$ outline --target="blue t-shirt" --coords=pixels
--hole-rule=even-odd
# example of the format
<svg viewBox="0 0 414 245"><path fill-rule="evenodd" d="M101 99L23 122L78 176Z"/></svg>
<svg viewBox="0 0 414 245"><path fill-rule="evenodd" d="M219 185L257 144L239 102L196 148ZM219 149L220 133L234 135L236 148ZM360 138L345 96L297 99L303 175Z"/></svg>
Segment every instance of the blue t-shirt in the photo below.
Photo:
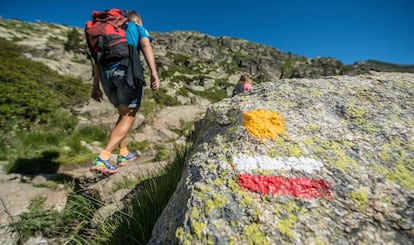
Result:
<svg viewBox="0 0 414 245"><path fill-rule="evenodd" d="M139 40L142 38L148 38L151 42L153 38L152 37L144 27L136 24L137 23L132 22L128 22L128 26L126 30L126 36L128 44L129 44L135 47L139 47Z"/></svg>
<svg viewBox="0 0 414 245"><path fill-rule="evenodd" d="M148 38L150 42L151 40L152 42L153 38L144 27L136 24L137 23L132 22L128 22L128 25L126 29L126 37L128 44L138 48L139 51L140 45L139 40L142 38ZM101 65L101 69L105 71L114 68L112 67L117 67L121 64L120 60L115 62L107 64L103 64Z"/></svg>

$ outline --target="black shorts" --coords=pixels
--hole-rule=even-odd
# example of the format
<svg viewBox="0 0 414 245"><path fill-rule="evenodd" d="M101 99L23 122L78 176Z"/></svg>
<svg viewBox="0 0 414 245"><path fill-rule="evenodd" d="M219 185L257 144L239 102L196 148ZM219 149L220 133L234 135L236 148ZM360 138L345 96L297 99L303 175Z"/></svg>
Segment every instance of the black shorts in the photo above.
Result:
<svg viewBox="0 0 414 245"><path fill-rule="evenodd" d="M119 65L113 65L113 66L102 69L101 79L101 83L104 91L107 96L112 104L116 107L122 106L126 106L129 108L133 108L140 107L141 105L144 93L144 86L137 86L133 87L129 86L127 82L126 77L127 68L123 66Z"/></svg>

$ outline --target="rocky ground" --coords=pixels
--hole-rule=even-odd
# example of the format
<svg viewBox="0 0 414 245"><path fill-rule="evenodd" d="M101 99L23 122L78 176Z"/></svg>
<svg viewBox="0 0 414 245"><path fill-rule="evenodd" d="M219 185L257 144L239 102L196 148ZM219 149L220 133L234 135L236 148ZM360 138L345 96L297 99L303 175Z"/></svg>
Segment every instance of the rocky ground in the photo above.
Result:
<svg viewBox="0 0 414 245"><path fill-rule="evenodd" d="M92 196L98 196L105 204L96 214L97 220L107 217L116 211L123 208L121 200L132 190L121 187L130 181L138 181L158 172L166 165L167 161L156 162L152 161L157 151L152 149L147 152L139 152L140 156L136 161L127 166L120 169L119 173L101 180L100 176L89 171L90 163L82 165L61 168L56 175L47 175L27 176L19 174L7 174L4 170L0 172L0 244L14 244L18 237L10 225L17 219L18 215L28 211L30 203L37 198L45 198L44 208L61 211L65 206L68 195L73 191L86 191ZM153 119L151 124L146 124L142 133L141 131L131 133L130 140L147 141L151 144L184 144L185 140L169 129L179 128L184 124L193 121L204 113L205 107L201 106L183 106L179 107L168 107L160 111ZM98 120L102 118L107 118L107 126L113 125L116 120L114 109L108 102L101 103L91 102L76 111L81 115L85 114L92 115L92 119ZM53 183L53 189L47 187L57 175L64 175L72 178L70 187L60 184L56 187ZM102 149L101 144L88 144L85 146L97 155ZM134 128L140 127L144 121L144 117L140 113ZM94 124L95 122L80 116L80 123ZM41 244L47 240L43 238L37 238L33 240L33 244ZM116 155L112 155L113 161L116 161Z"/></svg>

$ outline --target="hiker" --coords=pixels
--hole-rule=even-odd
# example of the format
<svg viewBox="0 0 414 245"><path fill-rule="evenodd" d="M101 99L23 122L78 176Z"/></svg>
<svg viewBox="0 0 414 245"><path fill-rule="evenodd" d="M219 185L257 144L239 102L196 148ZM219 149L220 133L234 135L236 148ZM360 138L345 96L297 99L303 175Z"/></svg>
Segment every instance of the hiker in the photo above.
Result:
<svg viewBox="0 0 414 245"><path fill-rule="evenodd" d="M131 161L137 158L137 154L130 151L127 147L126 138L135 120L135 116L139 109L143 98L145 84L142 65L139 59L140 50L143 54L151 73L150 84L151 89L155 90L159 88L160 82L157 72L153 50L151 46L152 37L143 26L143 22L141 17L136 11L131 11L126 14L128 21L125 33L128 44L129 52L129 65L125 66L123 62L117 61L111 63L98 65L96 61L94 67L93 85L91 97L100 103L103 99L103 94L100 88L99 82L110 101L117 109L119 116L115 126L112 130L106 146L93 163L90 171L96 171L107 174L112 174L118 172L118 167L126 165L128 161ZM119 148L119 153L117 159L117 167L110 162L110 157L115 148ZM128 74L133 74L133 80L128 79ZM138 72L142 74L134 74Z"/></svg>
<svg viewBox="0 0 414 245"><path fill-rule="evenodd" d="M240 78L233 90L232 95L232 97L238 94L243 93L249 91L252 87L252 83L253 83L251 79L249 74L242 74Z"/></svg>

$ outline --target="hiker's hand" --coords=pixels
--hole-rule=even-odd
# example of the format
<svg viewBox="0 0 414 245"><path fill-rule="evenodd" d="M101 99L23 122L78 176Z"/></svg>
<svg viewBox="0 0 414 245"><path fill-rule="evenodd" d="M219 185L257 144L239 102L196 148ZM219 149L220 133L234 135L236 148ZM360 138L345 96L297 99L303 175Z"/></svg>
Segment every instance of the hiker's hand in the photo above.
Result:
<svg viewBox="0 0 414 245"><path fill-rule="evenodd" d="M152 90L154 90L158 89L160 85L160 81L157 75L158 74L152 74L151 77L151 82L150 86Z"/></svg>
<svg viewBox="0 0 414 245"><path fill-rule="evenodd" d="M104 101L103 100L103 94L99 87L96 87L94 86L91 93L91 98L98 102Z"/></svg>

